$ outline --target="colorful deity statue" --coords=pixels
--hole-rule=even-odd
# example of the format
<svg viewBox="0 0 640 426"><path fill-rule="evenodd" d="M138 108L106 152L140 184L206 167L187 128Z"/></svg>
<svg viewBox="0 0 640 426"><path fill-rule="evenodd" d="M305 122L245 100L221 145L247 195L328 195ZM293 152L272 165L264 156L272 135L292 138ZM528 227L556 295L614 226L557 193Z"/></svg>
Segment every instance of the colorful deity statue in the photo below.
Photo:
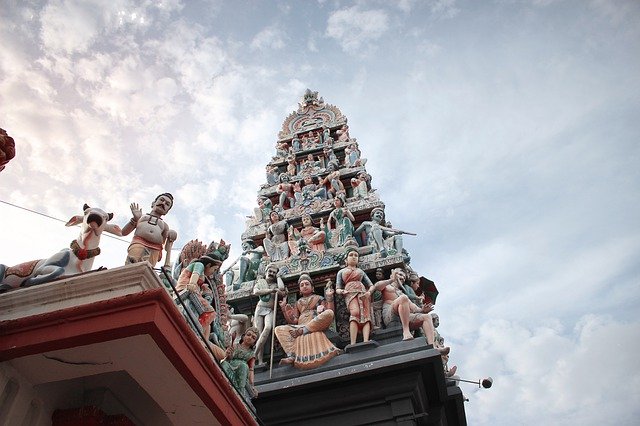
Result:
<svg viewBox="0 0 640 426"><path fill-rule="evenodd" d="M353 223L355 219L353 215L345 205L345 199L344 194L339 194L334 199L334 207L329 216L327 223L328 230L331 235L331 245L334 247L342 247L354 243L353 234L354 228Z"/></svg>
<svg viewBox="0 0 640 426"><path fill-rule="evenodd" d="M294 153L302 150L302 143L298 135L294 135L292 139L292 148Z"/></svg>
<svg viewBox="0 0 640 426"><path fill-rule="evenodd" d="M322 137L322 144L326 147L330 147L332 146L334 141L332 137L331 138L330 130L327 126L323 126Z"/></svg>
<svg viewBox="0 0 640 426"><path fill-rule="evenodd" d="M365 172L361 172L355 177L351 179L351 185L353 189L353 196L357 198L365 198L368 196L370 188L370 181L371 177Z"/></svg>
<svg viewBox="0 0 640 426"><path fill-rule="evenodd" d="M254 241L250 239L246 239L242 241L242 253L227 269L224 276L227 291L238 290L243 282L251 281L256 279L260 266L264 252L263 246L257 247Z"/></svg>
<svg viewBox="0 0 640 426"><path fill-rule="evenodd" d="M276 190L279 195L279 206L281 210L295 207L295 201L294 184L290 183L291 176L287 173L281 173L279 177L279 183Z"/></svg>
<svg viewBox="0 0 640 426"><path fill-rule="evenodd" d="M308 205L316 199L323 200L327 200L327 191L325 187L316 183L313 176L308 174L303 177L303 185L301 188L301 193L300 200L295 202L297 204Z"/></svg>
<svg viewBox="0 0 640 426"><path fill-rule="evenodd" d="M378 207L371 210L371 220L362 222L358 228L354 231L354 235L361 236L363 231L366 235L363 242L367 245L373 245L376 252L380 253L382 257L386 257L389 249L393 249L398 254L402 253L403 245L402 234L415 235L415 234L388 227L385 218L384 209Z"/></svg>
<svg viewBox="0 0 640 426"><path fill-rule="evenodd" d="M172 246L177 237L177 233L169 228L162 218L162 216L166 215L173 206L173 196L168 193L164 193L157 196L151 206L151 211L143 216L142 211L137 203L131 203L130 208L133 216L130 220L122 229L122 235L125 236L135 230L134 236L128 250L128 254L125 264L147 261L151 266L155 266L157 262L161 260L163 247L166 252L165 266L169 268L170 262L170 255Z"/></svg>
<svg viewBox="0 0 640 426"><path fill-rule="evenodd" d="M258 196L257 201L258 207L254 209L254 215L256 222L261 223L269 221L270 214L273 209L273 205L271 201L268 197L264 196Z"/></svg>
<svg viewBox="0 0 640 426"><path fill-rule="evenodd" d="M348 248L346 254L346 266L338 271L336 278L336 294L344 296L346 304L350 314L349 323L350 342L352 345L356 343L357 336L360 330L363 336L363 342L369 341L371 326L371 294L368 290L373 285L368 277L362 269L358 268L359 254L356 248Z"/></svg>
<svg viewBox="0 0 640 426"><path fill-rule="evenodd" d="M342 127L335 132L338 136L338 142L347 142L350 140L349 131L349 127L345 122L345 124L341 126Z"/></svg>
<svg viewBox="0 0 640 426"><path fill-rule="evenodd" d="M254 386L254 374L255 354L254 349L258 336L258 332L254 327L250 327L241 335L239 343L230 345L225 352L225 357L221 362L221 366L231 383L238 392L246 398L254 398L258 396L258 393Z"/></svg>
<svg viewBox="0 0 640 426"><path fill-rule="evenodd" d="M298 283L301 296L294 305L287 304L285 299L281 299L280 306L288 324L275 327L275 334L287 356L281 360L280 364L291 365L300 369L310 369L319 367L341 352L334 346L324 333L332 323L334 318L334 291L328 284L325 290L325 298L314 293L314 287L310 275L302 274L299 278Z"/></svg>
<svg viewBox="0 0 640 426"><path fill-rule="evenodd" d="M287 240L288 228L287 222L278 211L274 210L270 212L270 223L267 229L263 244L267 254L271 261L276 261L283 260L289 257L289 248Z"/></svg>
<svg viewBox="0 0 640 426"><path fill-rule="evenodd" d="M367 160L361 157L361 153L358 147L357 143L352 143L345 148L345 166L351 168L363 166L365 165Z"/></svg>
<svg viewBox="0 0 640 426"><path fill-rule="evenodd" d="M257 280L252 293L259 298L254 314L253 323L254 327L258 330L259 337L256 346L256 352L258 364L263 364L263 356L264 346L272 331L274 322L275 299L278 298L282 299L286 294L286 289L281 277L278 274L278 267L271 263L266 269L264 278L260 278Z"/></svg>
<svg viewBox="0 0 640 426"><path fill-rule="evenodd" d="M191 301L198 317L198 321L202 329L205 340L209 340L211 332L211 325L216 317L216 311L214 307L214 296L213 292L217 290L213 283L213 277L218 271L221 265L228 255L228 250L223 240L217 247L214 243L208 247L212 249L198 258L191 261L181 272L177 282L176 289L180 297Z"/></svg>
<svg viewBox="0 0 640 426"><path fill-rule="evenodd" d="M371 293L377 290L381 291L383 296L383 323L388 327L399 320L402 330L403 335L402 340L411 340L414 338L412 330L417 328L421 328L428 344L434 345L434 329L431 317L428 313L434 309L433 304L428 304L422 307L420 307L410 301L409 297L403 292L403 286L406 279L406 272L398 267L391 271L391 279L379 281L368 290ZM435 348L442 354L448 353L450 348Z"/></svg>
<svg viewBox="0 0 640 426"><path fill-rule="evenodd" d="M289 229L289 244L292 254L297 254L300 252L299 245L303 240L305 246L314 251L323 252L325 251L325 244L326 234L324 230L323 231L324 225L322 218L320 224L320 229L313 226L311 215L305 212L302 216L302 223L303 227L298 231L292 225Z"/></svg>
<svg viewBox="0 0 640 426"><path fill-rule="evenodd" d="M113 218L113 213L108 213L98 208L93 208L84 203L83 210L83 215L72 216L65 226L81 225L80 235L66 248L46 259L33 260L9 267L0 263L0 293L21 287L28 287L45 283L67 276L87 272L92 269L95 258L101 251L99 245L102 232L107 232L119 236L123 235L119 226L107 222Z"/></svg>

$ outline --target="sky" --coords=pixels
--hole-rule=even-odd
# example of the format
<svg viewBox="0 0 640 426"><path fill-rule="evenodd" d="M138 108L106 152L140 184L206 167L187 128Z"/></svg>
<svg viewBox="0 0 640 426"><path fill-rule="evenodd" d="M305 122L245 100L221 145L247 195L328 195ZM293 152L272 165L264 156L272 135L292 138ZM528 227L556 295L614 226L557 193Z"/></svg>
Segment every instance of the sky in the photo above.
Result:
<svg viewBox="0 0 640 426"><path fill-rule="evenodd" d="M8 265L52 255L76 237L78 229L6 204L12 203L65 221L80 212L84 203L115 213L113 222L123 226L131 215L128 205L139 202L145 212L157 194L171 191L176 201L165 221L178 232L177 249L193 238L208 242L222 238L233 245L230 261L239 255L240 236L255 205L255 198L283 122L309 87L348 117L351 137L356 138L392 226L418 234L404 239L415 270L437 283L440 331L462 378L476 380L490 375L495 383L489 391L463 383L469 425L596 424L634 425L640 422L640 193L640 2L623 0L369 1L178 1L79 0L31 1L1 0L0 15L0 124L16 141L16 156L0 174L0 262ZM112 268L124 264L128 242L102 236L102 253L93 265Z"/></svg>

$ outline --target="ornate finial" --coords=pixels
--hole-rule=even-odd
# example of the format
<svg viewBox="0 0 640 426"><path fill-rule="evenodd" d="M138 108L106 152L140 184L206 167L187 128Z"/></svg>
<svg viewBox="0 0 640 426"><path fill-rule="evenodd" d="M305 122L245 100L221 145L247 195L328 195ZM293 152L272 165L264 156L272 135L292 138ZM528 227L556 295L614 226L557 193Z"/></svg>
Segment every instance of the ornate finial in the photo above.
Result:
<svg viewBox="0 0 640 426"><path fill-rule="evenodd" d="M312 105L318 106L323 103L325 101L321 98L323 97L318 98L318 92L316 91L311 91L311 90L307 88L302 98L302 102L298 105L302 108Z"/></svg>

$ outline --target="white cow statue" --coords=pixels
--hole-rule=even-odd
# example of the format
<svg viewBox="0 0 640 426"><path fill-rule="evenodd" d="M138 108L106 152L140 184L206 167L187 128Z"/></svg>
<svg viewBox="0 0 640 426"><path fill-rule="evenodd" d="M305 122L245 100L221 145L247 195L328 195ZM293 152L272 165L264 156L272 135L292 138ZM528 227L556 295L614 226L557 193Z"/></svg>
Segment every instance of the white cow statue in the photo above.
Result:
<svg viewBox="0 0 640 426"><path fill-rule="evenodd" d="M79 237L71 242L70 247L64 249L47 259L36 260L23 263L10 267L0 264L0 293L22 287L27 287L44 283L67 276L90 271L92 268L95 257L100 254L99 244L101 233L105 231L118 236L123 235L119 226L106 223L113 218L113 213L107 213L98 208L92 208L85 204L83 208L85 214L72 217L66 224L66 226L81 224L81 231Z"/></svg>

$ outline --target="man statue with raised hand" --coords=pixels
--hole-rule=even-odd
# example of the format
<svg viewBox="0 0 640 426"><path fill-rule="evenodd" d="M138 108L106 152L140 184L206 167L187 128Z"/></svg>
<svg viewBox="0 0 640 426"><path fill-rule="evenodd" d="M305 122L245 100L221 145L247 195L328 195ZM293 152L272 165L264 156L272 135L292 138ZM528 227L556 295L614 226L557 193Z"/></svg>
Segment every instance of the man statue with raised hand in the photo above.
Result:
<svg viewBox="0 0 640 426"><path fill-rule="evenodd" d="M421 328L426 338L427 343L431 345L443 355L450 353L448 347L436 347L434 340L434 327L431 316L428 313L434 309L434 304L426 304L422 308L411 302L407 295L403 292L403 286L406 279L406 273L401 268L396 268L392 270L390 279L377 282L367 290L371 295L376 290L382 291L383 300L383 321L387 326L395 320L400 320L402 326L403 340L411 340L414 338L411 330Z"/></svg>
<svg viewBox="0 0 640 426"><path fill-rule="evenodd" d="M274 321L276 292L278 298L281 299L286 296L286 290L283 280L278 274L278 267L271 263L267 268L265 274L265 278L261 278L257 280L253 290L253 294L258 296L259 300L255 309L253 321L253 326L257 328L259 332L259 337L256 346L256 357L259 365L264 364L263 358L264 347L272 331Z"/></svg>
<svg viewBox="0 0 640 426"><path fill-rule="evenodd" d="M130 220L122 229L122 235L125 236L135 230L134 236L128 250L128 254L125 264L141 262L146 261L150 263L153 268L160 259L161 261L163 246L166 252L166 257L165 266L169 268L170 260L170 254L173 243L177 237L177 233L169 228L168 224L162 220L162 216L168 213L173 205L173 196L169 193L164 193L157 196L151 206L151 211L143 216L142 211L137 203L131 203L130 208L133 216Z"/></svg>

